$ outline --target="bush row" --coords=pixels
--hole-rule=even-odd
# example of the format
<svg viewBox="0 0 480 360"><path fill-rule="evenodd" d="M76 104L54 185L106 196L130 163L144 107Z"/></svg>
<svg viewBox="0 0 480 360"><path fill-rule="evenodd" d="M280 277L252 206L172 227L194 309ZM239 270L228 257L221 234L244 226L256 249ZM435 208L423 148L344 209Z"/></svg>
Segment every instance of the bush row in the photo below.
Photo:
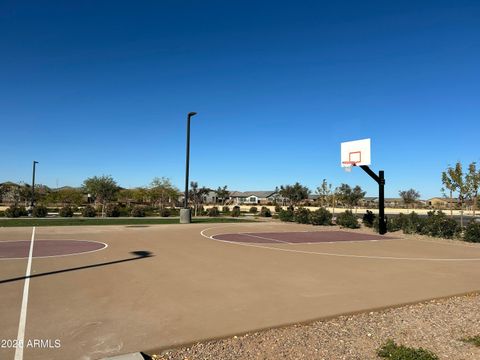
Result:
<svg viewBox="0 0 480 360"><path fill-rule="evenodd" d="M324 225L332 225L332 214L328 210L324 208L320 208L314 211L301 207L295 210L291 207L289 207L285 210L279 210L278 216L281 221L288 222L296 222L301 224ZM346 227L348 221L344 223ZM338 224L338 217L337 222Z"/></svg>
<svg viewBox="0 0 480 360"><path fill-rule="evenodd" d="M472 221L464 228L459 225L457 221L449 217L441 211L429 211L426 217L422 217L414 212L407 214L402 213L397 216L389 218L387 222L387 232L393 232L402 230L406 234L417 234L450 239L461 238L468 242L480 242L480 223ZM378 216L369 211L367 211L362 220L364 225L373 228L378 231Z"/></svg>
<svg viewBox="0 0 480 360"><path fill-rule="evenodd" d="M138 205L131 207L121 206L114 204L107 204L104 209L105 216L110 217L126 217L130 216L135 217L142 217L154 215L154 209L151 207ZM4 211L4 216L12 218L17 218L23 216L28 216L28 212L24 206L12 205ZM94 217L101 214L102 210L101 206L96 208L90 204L81 209L82 217ZM75 212L79 210L77 207L65 206L57 210L60 217L73 217ZM38 205L32 209L32 217L46 217L48 214L48 209L42 205ZM158 212L160 216L164 217L175 216L179 216L179 210L174 208L161 208Z"/></svg>

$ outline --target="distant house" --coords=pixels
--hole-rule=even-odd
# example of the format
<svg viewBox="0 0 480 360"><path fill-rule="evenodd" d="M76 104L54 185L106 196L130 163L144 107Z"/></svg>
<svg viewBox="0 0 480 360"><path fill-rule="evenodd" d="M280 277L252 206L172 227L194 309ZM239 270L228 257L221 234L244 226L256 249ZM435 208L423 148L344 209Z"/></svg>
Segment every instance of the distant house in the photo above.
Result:
<svg viewBox="0 0 480 360"><path fill-rule="evenodd" d="M445 208L450 207L450 203L454 208L458 203L458 199L456 198L451 198L453 199L447 198L439 197L436 197L429 199L426 201L426 205L435 208Z"/></svg>
<svg viewBox="0 0 480 360"><path fill-rule="evenodd" d="M233 191L230 194L229 204L230 203L237 205L241 205L243 204L247 205L254 204L265 204L272 203L279 200L280 198L279 194L274 191L247 191L243 192L237 191Z"/></svg>

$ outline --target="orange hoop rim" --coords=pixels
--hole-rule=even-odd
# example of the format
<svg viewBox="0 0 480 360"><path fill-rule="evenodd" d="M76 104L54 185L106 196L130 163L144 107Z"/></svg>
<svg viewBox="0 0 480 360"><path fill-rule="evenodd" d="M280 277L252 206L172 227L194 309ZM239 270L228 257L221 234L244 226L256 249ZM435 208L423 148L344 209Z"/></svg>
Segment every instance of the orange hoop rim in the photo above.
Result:
<svg viewBox="0 0 480 360"><path fill-rule="evenodd" d="M351 166L356 166L357 164L357 162L353 161L342 161L342 164Z"/></svg>

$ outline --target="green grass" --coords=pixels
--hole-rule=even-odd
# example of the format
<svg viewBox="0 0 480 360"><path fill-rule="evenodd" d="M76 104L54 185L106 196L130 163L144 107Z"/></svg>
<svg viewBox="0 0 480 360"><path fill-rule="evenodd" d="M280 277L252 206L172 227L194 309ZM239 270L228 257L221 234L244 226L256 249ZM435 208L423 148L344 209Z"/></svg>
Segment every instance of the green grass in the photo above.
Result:
<svg viewBox="0 0 480 360"><path fill-rule="evenodd" d="M461 341L475 345L475 346L480 347L480 335L470 337L461 339Z"/></svg>
<svg viewBox="0 0 480 360"><path fill-rule="evenodd" d="M8 227L49 226L68 226L91 225L143 225L166 224L179 224L179 218L79 218L74 217L72 218L26 218L4 219L0 219L0 227ZM251 220L232 218L221 218L193 218L191 223L225 223L248 222L254 222Z"/></svg>
<svg viewBox="0 0 480 360"><path fill-rule="evenodd" d="M437 360L439 359L437 355L430 351L422 348L415 348L407 347L403 345L398 345L392 340L390 339L378 350L377 355L382 358L393 360Z"/></svg>

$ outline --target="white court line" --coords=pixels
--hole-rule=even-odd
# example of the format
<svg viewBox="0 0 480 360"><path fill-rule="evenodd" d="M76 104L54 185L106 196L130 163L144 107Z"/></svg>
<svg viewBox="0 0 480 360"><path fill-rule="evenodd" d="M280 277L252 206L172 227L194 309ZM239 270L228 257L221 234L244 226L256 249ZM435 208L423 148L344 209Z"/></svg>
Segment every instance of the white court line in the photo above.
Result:
<svg viewBox="0 0 480 360"><path fill-rule="evenodd" d="M364 259L387 260L416 261L449 262L459 262L480 261L480 258L423 258L401 257L375 256L366 255L344 254L333 253L323 252L319 252L300 250L280 248L265 246L257 245L249 243L234 242L230 241L217 239L212 236L205 235L204 232L213 229L226 227L228 226L222 226L220 227L213 227L207 228L201 231L200 234L203 237L211 240L218 241L230 244L242 246L246 246L270 250L287 252L309 254L313 255L330 256L336 257L359 258Z"/></svg>
<svg viewBox="0 0 480 360"><path fill-rule="evenodd" d="M17 337L17 343L14 360L23 360L24 339L25 335L25 330L27 311L29 290L29 286L31 269L32 260L34 243L35 233L35 227L33 227L30 247L25 278L22 301L20 317L18 330Z"/></svg>

